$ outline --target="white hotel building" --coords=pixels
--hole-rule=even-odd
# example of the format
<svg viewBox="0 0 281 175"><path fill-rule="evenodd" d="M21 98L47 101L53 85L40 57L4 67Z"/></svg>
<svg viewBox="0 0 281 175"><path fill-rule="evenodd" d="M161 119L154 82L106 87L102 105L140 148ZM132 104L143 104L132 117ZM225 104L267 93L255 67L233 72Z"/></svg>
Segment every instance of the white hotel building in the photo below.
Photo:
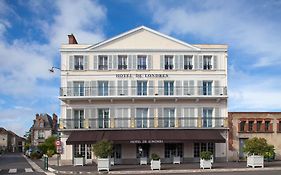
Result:
<svg viewBox="0 0 281 175"><path fill-rule="evenodd" d="M61 45L61 91L59 99L61 100L61 111L60 128L63 147L62 159L63 163L72 163L74 157L78 154L85 156L87 164L96 160L91 148L91 144L103 139L112 141L114 145L114 152L112 156L116 164L138 164L141 157L149 157L153 153L158 153L163 163L171 163L174 157L180 157L182 162L189 162L198 161L200 152L206 150L212 151L216 161L226 161L228 148L227 141L227 118L228 114L227 105L227 45L189 44L165 35L146 27L142 26L112 38L93 45L78 44L74 36L69 34L69 44Z"/></svg>

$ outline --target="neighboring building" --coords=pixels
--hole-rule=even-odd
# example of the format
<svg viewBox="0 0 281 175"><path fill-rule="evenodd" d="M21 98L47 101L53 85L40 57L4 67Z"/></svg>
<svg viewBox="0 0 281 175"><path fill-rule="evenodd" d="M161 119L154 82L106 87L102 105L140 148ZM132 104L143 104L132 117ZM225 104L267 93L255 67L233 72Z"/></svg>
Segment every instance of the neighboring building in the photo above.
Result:
<svg viewBox="0 0 281 175"><path fill-rule="evenodd" d="M91 144L103 139L109 140L114 143L114 152L112 156L116 164L129 164L138 163L140 157L150 157L151 153L159 154L163 162L170 163L174 156L180 156L183 162L199 161L199 155L201 151L208 150L214 153L215 161L226 161L227 155L227 117L228 113L227 106L227 45L215 45L201 44L191 45L160 33L149 28L142 26L97 44L90 45L78 44L74 36L69 34L69 44L61 45L61 92L60 96L61 104L61 112L60 129L62 133L61 139L63 143L62 159L64 163L71 163L75 155L82 154L90 164L95 159L91 149Z"/></svg>
<svg viewBox="0 0 281 175"><path fill-rule="evenodd" d="M30 130L31 136L31 145L37 146L39 144L44 143L45 139L46 139L54 134L57 134L57 121L58 119L56 114L53 114L53 118L47 114L36 114L36 117L32 126Z"/></svg>
<svg viewBox="0 0 281 175"><path fill-rule="evenodd" d="M17 152L22 152L23 150L23 146L25 142L25 139L15 134L14 132L10 131L7 130L1 127L0 130L0 151Z"/></svg>
<svg viewBox="0 0 281 175"><path fill-rule="evenodd" d="M229 121L229 141L228 139L229 145L229 160L237 160L245 158L245 156L243 152L243 148L246 140L254 137L258 137L265 138L269 144L274 145L276 154L276 159L281 160L281 112L230 112L228 117Z"/></svg>

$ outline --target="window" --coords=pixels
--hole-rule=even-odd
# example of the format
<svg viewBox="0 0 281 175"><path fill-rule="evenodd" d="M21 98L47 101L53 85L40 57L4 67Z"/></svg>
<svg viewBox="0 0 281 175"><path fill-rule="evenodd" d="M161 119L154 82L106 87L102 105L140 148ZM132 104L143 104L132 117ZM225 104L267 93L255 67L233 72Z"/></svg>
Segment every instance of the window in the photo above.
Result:
<svg viewBox="0 0 281 175"><path fill-rule="evenodd" d="M203 108L203 127L212 127L212 117L213 109L209 108Z"/></svg>
<svg viewBox="0 0 281 175"><path fill-rule="evenodd" d="M42 121L39 123L39 127L42 128L44 127L44 121Z"/></svg>
<svg viewBox="0 0 281 175"><path fill-rule="evenodd" d="M113 147L113 149L111 157L115 159L121 159L122 151L121 153L122 148L121 150L121 144L114 144Z"/></svg>
<svg viewBox="0 0 281 175"><path fill-rule="evenodd" d="M150 144L136 144L136 152L137 158L143 157L147 157L148 158L149 156Z"/></svg>
<svg viewBox="0 0 281 175"><path fill-rule="evenodd" d="M104 55L100 55L99 58L99 70L108 70L108 57Z"/></svg>
<svg viewBox="0 0 281 175"><path fill-rule="evenodd" d="M84 118L85 120L84 115L84 110L74 110L74 128L84 128Z"/></svg>
<svg viewBox="0 0 281 175"><path fill-rule="evenodd" d="M138 55L138 70L146 70L147 66L147 60L145 55Z"/></svg>
<svg viewBox="0 0 281 175"><path fill-rule="evenodd" d="M265 131L270 131L270 121L265 121Z"/></svg>
<svg viewBox="0 0 281 175"><path fill-rule="evenodd" d="M83 65L83 56L76 56L78 55L74 56L74 69L77 70L84 70Z"/></svg>
<svg viewBox="0 0 281 175"><path fill-rule="evenodd" d="M193 68L192 59L192 55L185 55L184 58L184 69L187 70L191 70Z"/></svg>
<svg viewBox="0 0 281 175"><path fill-rule="evenodd" d="M165 55L165 68L166 70L170 70L173 69L173 56L171 55Z"/></svg>
<svg viewBox="0 0 281 175"><path fill-rule="evenodd" d="M249 132L253 132L254 121L249 121L248 124L248 130Z"/></svg>
<svg viewBox="0 0 281 175"><path fill-rule="evenodd" d="M175 109L171 108L164 108L164 127L175 127Z"/></svg>
<svg viewBox="0 0 281 175"><path fill-rule="evenodd" d="M174 143L176 144L165 144L165 158L181 157L183 157L183 144L179 143Z"/></svg>
<svg viewBox="0 0 281 175"><path fill-rule="evenodd" d="M256 126L257 133L258 131L259 133L262 129L262 121L257 121Z"/></svg>
<svg viewBox="0 0 281 175"><path fill-rule="evenodd" d="M136 124L137 128L147 128L148 126L148 119L147 121L148 109L146 108L139 108L135 111L137 111L136 116Z"/></svg>
<svg viewBox="0 0 281 175"><path fill-rule="evenodd" d="M127 68L127 56L125 55L118 55L118 69L121 70L126 70Z"/></svg>
<svg viewBox="0 0 281 175"><path fill-rule="evenodd" d="M203 95L212 95L212 81L203 81Z"/></svg>
<svg viewBox="0 0 281 175"><path fill-rule="evenodd" d="M137 94L140 95L147 95L147 81L137 81Z"/></svg>
<svg viewBox="0 0 281 175"><path fill-rule="evenodd" d="M246 121L240 121L240 132L244 132L245 130Z"/></svg>
<svg viewBox="0 0 281 175"><path fill-rule="evenodd" d="M74 90L74 96L84 96L84 82L73 82ZM73 87L68 87L71 88Z"/></svg>
<svg viewBox="0 0 281 175"><path fill-rule="evenodd" d="M203 68L204 70L208 70L212 69L212 65L211 60L212 56L203 56Z"/></svg>
<svg viewBox="0 0 281 175"><path fill-rule="evenodd" d="M215 144L211 142L209 143L194 143L194 157L200 157L200 153L204 151L210 151L214 156L215 152Z"/></svg>
<svg viewBox="0 0 281 175"><path fill-rule="evenodd" d="M81 156L87 159L92 159L91 152L92 152L91 147L91 145L89 144L75 144L77 145L73 145L74 154L74 158L75 157Z"/></svg>
<svg viewBox="0 0 281 175"><path fill-rule="evenodd" d="M164 95L174 95L174 82L172 81L164 81Z"/></svg>
<svg viewBox="0 0 281 175"><path fill-rule="evenodd" d="M38 139L44 139L45 137L44 131L40 130L38 132Z"/></svg>
<svg viewBox="0 0 281 175"><path fill-rule="evenodd" d="M101 96L108 96L108 81L98 81L98 95Z"/></svg>
<svg viewBox="0 0 281 175"><path fill-rule="evenodd" d="M109 109L98 109L98 122L99 128L109 128Z"/></svg>

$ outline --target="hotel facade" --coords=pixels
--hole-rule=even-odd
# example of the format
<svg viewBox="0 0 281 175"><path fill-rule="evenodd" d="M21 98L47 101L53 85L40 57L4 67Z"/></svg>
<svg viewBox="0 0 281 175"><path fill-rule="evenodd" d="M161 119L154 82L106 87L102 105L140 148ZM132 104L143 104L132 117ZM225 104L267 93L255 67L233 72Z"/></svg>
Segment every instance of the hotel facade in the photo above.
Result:
<svg viewBox="0 0 281 175"><path fill-rule="evenodd" d="M227 134L228 127L227 90L227 45L212 45L200 44L192 45L160 33L149 28L142 26L112 38L96 44L90 45L78 44L74 36L69 34L69 43L61 45L61 86L60 90L61 110L60 128L63 151L61 157L62 163L71 164L75 155L82 154L85 158L87 163L92 163L96 158L90 146L100 140L110 140L114 145L114 152L112 158L115 164L137 164L143 156L149 158L152 153L156 153L160 156L163 163L172 163L174 157L180 157L181 162L190 162L199 161L200 152L206 150L212 151L216 161L226 161L228 149Z"/></svg>

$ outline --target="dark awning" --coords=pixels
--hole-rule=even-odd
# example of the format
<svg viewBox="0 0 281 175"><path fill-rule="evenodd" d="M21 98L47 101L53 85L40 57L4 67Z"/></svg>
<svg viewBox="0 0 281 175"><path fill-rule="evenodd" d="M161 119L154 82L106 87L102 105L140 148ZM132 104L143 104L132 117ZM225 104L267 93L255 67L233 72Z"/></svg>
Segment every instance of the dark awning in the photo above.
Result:
<svg viewBox="0 0 281 175"><path fill-rule="evenodd" d="M96 142L100 140L109 140L115 143L161 143L184 142L190 141L195 142L209 142L224 143L225 139L221 134L227 130L209 129L137 129L133 130L102 130L72 131L69 137L66 142L68 145L73 144L91 144Z"/></svg>

